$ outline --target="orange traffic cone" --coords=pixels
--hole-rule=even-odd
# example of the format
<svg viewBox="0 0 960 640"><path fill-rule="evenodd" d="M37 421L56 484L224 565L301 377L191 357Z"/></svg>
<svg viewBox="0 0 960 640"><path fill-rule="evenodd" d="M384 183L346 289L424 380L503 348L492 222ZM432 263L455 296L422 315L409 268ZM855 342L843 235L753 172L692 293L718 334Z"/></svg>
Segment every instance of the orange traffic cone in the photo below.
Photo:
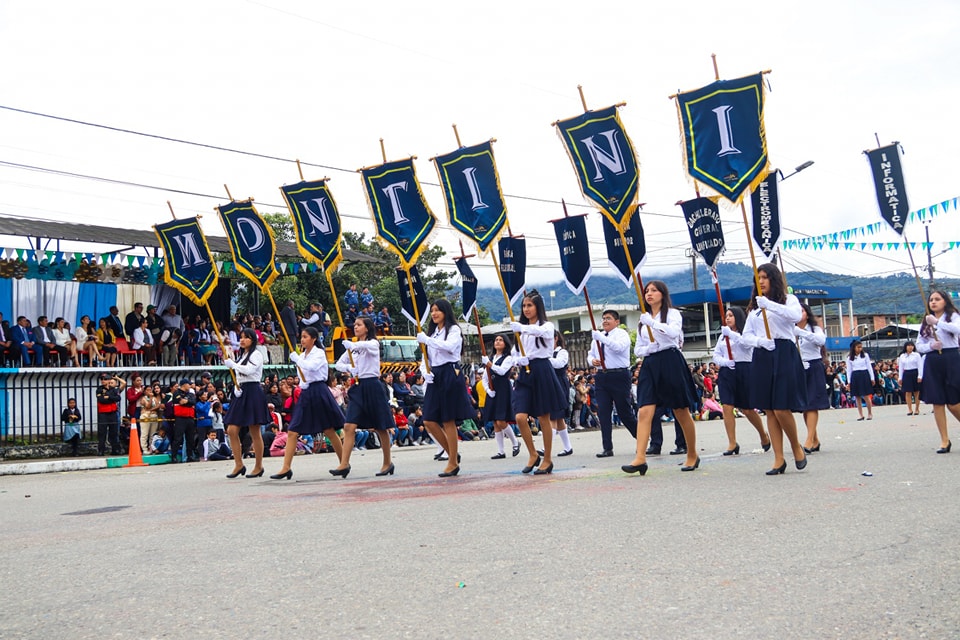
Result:
<svg viewBox="0 0 960 640"><path fill-rule="evenodd" d="M123 467L136 467L149 466L143 460L136 418L131 418L128 463Z"/></svg>

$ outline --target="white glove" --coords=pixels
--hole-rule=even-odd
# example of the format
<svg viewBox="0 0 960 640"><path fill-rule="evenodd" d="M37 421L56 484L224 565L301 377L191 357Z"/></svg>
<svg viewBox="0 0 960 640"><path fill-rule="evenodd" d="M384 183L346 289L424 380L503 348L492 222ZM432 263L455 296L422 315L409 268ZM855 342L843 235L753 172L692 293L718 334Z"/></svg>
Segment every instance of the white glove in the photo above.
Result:
<svg viewBox="0 0 960 640"><path fill-rule="evenodd" d="M487 396L492 398L496 396L496 392L487 384L486 377L484 377L481 382L484 390Z"/></svg>
<svg viewBox="0 0 960 640"><path fill-rule="evenodd" d="M763 309L767 309L770 302L768 298L764 296L757 296L756 301L758 308Z"/></svg>
<svg viewBox="0 0 960 640"><path fill-rule="evenodd" d="M773 339L765 338L757 338L757 346L769 351L773 351L775 348L775 342Z"/></svg>
<svg viewBox="0 0 960 640"><path fill-rule="evenodd" d="M808 370L810 367L810 363L807 361L803 361L803 366L804 370Z"/></svg>
<svg viewBox="0 0 960 640"><path fill-rule="evenodd" d="M242 394L242 389L238 386L237 385L234 389L234 393L233 394L235 398L239 398Z"/></svg>
<svg viewBox="0 0 960 640"><path fill-rule="evenodd" d="M302 356L301 355L294 352L291 352L289 357L290 361L294 363L298 363L302 358Z"/></svg>
<svg viewBox="0 0 960 640"><path fill-rule="evenodd" d="M925 320L927 324L932 325L934 326L938 324L939 320L934 315L930 314L925 317Z"/></svg>
<svg viewBox="0 0 960 640"><path fill-rule="evenodd" d="M301 381L298 386L301 390L305 390L309 387L309 383L304 381Z"/></svg>
<svg viewBox="0 0 960 640"><path fill-rule="evenodd" d="M799 338L805 338L808 332L798 326L794 326L793 331L794 336L798 337Z"/></svg>
<svg viewBox="0 0 960 640"><path fill-rule="evenodd" d="M724 366L732 370L736 368L736 364L734 360L725 360L722 366Z"/></svg>
<svg viewBox="0 0 960 640"><path fill-rule="evenodd" d="M432 384L434 381L434 375L431 371L431 373L428 373L424 374L425 383L428 384Z"/></svg>
<svg viewBox="0 0 960 640"><path fill-rule="evenodd" d="M930 342L929 345L932 351L941 351L943 346L941 341L940 340L937 340Z"/></svg>
<svg viewBox="0 0 960 640"><path fill-rule="evenodd" d="M483 366L487 366L490 362L489 358L485 355L484 354L481 358L481 362Z"/></svg>
<svg viewBox="0 0 960 640"><path fill-rule="evenodd" d="M424 332L420 332L416 335L416 339L418 343L426 345L429 339L429 338Z"/></svg>
<svg viewBox="0 0 960 640"><path fill-rule="evenodd" d="M354 347L354 343L349 339L343 339L342 343L345 350L350 351L352 351Z"/></svg>
<svg viewBox="0 0 960 640"><path fill-rule="evenodd" d="M740 336L728 326L723 326L721 329L721 336L728 338L733 338Z"/></svg>
<svg viewBox="0 0 960 640"><path fill-rule="evenodd" d="M635 357L641 358L645 357L649 354L649 350L647 346L641 345L639 341L635 345L634 351Z"/></svg>
<svg viewBox="0 0 960 640"><path fill-rule="evenodd" d="M647 355L657 352L660 350L660 344L656 342L652 342L654 343L650 343L647 347Z"/></svg>
<svg viewBox="0 0 960 640"><path fill-rule="evenodd" d="M522 332L525 325L515 321L510 323L510 327L513 332L516 333L520 333Z"/></svg>
<svg viewBox="0 0 960 640"><path fill-rule="evenodd" d="M516 359L516 362L518 366L525 367L529 365L529 361L528 357L524 356L521 356Z"/></svg>
<svg viewBox="0 0 960 640"><path fill-rule="evenodd" d="M225 366L230 369L234 369L237 367L237 363L234 361L229 359L224 361L224 366Z"/></svg>
<svg viewBox="0 0 960 640"><path fill-rule="evenodd" d="M349 369L349 371L350 375L355 378L358 377L359 370L357 367L353 367Z"/></svg>
<svg viewBox="0 0 960 640"><path fill-rule="evenodd" d="M603 342L605 337L604 332L597 330L592 330L592 338L594 341Z"/></svg>
<svg viewBox="0 0 960 640"><path fill-rule="evenodd" d="M644 313L640 316L639 323L645 326L651 327L656 323L652 317L649 313Z"/></svg>

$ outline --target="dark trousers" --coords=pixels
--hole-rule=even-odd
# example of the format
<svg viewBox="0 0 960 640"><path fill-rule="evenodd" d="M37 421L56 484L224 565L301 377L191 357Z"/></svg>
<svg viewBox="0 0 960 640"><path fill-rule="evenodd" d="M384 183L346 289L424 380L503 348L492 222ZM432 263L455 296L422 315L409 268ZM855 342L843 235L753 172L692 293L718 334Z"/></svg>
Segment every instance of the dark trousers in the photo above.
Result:
<svg viewBox="0 0 960 640"><path fill-rule="evenodd" d="M601 430L603 451L612 451L612 414L614 405L623 424L635 439L637 435L636 418L630 400L630 389L631 379L630 372L626 369L615 371L599 371L595 377L595 385L598 414Z"/></svg>
<svg viewBox="0 0 960 640"><path fill-rule="evenodd" d="M181 448L185 438L186 444L186 454L188 459L193 460L198 459L196 448L196 436L197 432L195 419L183 417L174 417L173 434L171 440L171 456L175 458L181 453Z"/></svg>
<svg viewBox="0 0 960 640"><path fill-rule="evenodd" d="M71 455L75 456L79 455L80 434L76 434L68 440L66 442L71 445Z"/></svg>
<svg viewBox="0 0 960 640"><path fill-rule="evenodd" d="M662 417L671 411L667 408L658 406L656 409L652 419L651 432L649 447L658 451L662 448L663 440ZM675 437L675 444L677 449L686 449L686 444L680 423L674 419Z"/></svg>
<svg viewBox="0 0 960 640"><path fill-rule="evenodd" d="M116 410L104 413L97 413L97 419L98 441L98 454L103 455L106 450L106 444L109 436L109 441L111 448L111 455L120 455L120 450L118 416Z"/></svg>

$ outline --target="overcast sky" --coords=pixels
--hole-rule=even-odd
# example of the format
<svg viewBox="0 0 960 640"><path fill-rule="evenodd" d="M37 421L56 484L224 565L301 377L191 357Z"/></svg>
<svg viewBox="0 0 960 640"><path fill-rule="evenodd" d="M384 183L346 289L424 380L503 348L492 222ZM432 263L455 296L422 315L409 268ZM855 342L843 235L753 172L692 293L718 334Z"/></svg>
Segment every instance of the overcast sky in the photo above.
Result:
<svg viewBox="0 0 960 640"><path fill-rule="evenodd" d="M414 155L421 183L438 182L431 157L455 149L454 122L465 145L496 137L495 152L513 232L527 234L530 255L529 284L559 280L557 244L546 221L561 215L560 199L589 212L552 122L583 112L576 86L581 83L590 109L625 101L621 116L641 162L640 198L649 251L645 274L683 268L689 240L675 202L695 195L682 167L674 92L701 87L714 79L710 54L716 53L722 79L770 69L765 120L771 161L785 172L809 159L816 163L780 186L785 238L831 233L880 221L864 149L898 140L905 146L904 166L911 211L960 196L953 156L960 143L955 112L960 99L960 4L955 1L762 3L756 2L484 2L310 2L296 0L45 3L0 1L0 105L115 127L328 166L303 168L307 180L328 176L347 231L374 233L356 169L381 163L380 137L390 161ZM278 186L300 180L294 164L131 135L0 109L0 161L215 196L195 196L0 166L0 214L142 228L169 219L168 199L180 218L201 213L207 234L224 234L212 207L227 200L224 182L237 200L252 196L261 213L284 211ZM859 275L909 270L906 251L868 255L847 251L791 251L785 256L790 270L816 268ZM738 209L723 211L729 262L750 260ZM439 187L424 184L424 192L442 227L430 242L455 247ZM930 226L935 242L960 241L959 211L953 210ZM595 273L607 273L599 214L588 222ZM934 260L939 274L959 277L960 265L957 249ZM474 265L483 287L497 284L488 259ZM922 223L907 228L910 241L923 241ZM898 239L885 227L876 241Z"/></svg>

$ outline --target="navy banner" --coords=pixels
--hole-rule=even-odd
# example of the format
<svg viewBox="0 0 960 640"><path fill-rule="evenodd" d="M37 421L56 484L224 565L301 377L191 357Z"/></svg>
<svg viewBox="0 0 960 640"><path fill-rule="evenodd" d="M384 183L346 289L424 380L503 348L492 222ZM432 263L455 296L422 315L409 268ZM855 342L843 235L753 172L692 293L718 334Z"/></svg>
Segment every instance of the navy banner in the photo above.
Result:
<svg viewBox="0 0 960 640"><path fill-rule="evenodd" d="M416 176L412 158L360 170L368 203L377 232L377 238L387 249L397 254L403 267L411 267L426 247L426 241L436 224L436 219L426 203Z"/></svg>
<svg viewBox="0 0 960 640"><path fill-rule="evenodd" d="M164 253L165 284L173 287L199 306L204 306L218 283L218 271L197 218L174 220L153 226Z"/></svg>
<svg viewBox="0 0 960 640"><path fill-rule="evenodd" d="M552 221L560 253L560 259L567 286L576 295L580 295L585 287L592 271L591 267L588 242L584 215L568 217Z"/></svg>
<svg viewBox="0 0 960 640"><path fill-rule="evenodd" d="M460 257L455 259L455 264L461 277L462 283L462 298L463 318L468 322L472 322L472 317L476 302L478 283L477 279L467 261L466 257Z"/></svg>
<svg viewBox="0 0 960 640"><path fill-rule="evenodd" d="M476 243L481 254L486 252L502 231L507 218L507 212L500 186L491 141L470 147L463 147L451 153L433 158L438 172L451 225Z"/></svg>
<svg viewBox="0 0 960 640"><path fill-rule="evenodd" d="M633 279L621 241L620 234L610 221L604 216L603 225L608 261L614 272L624 283L628 288L633 286ZM645 238L639 214L632 216L627 227L623 232L635 273L639 274L640 269L646 257Z"/></svg>
<svg viewBox="0 0 960 640"><path fill-rule="evenodd" d="M512 306L522 296L525 286L526 252L525 239L521 237L501 237L498 243L498 250L500 262L499 266L505 292Z"/></svg>
<svg viewBox="0 0 960 640"><path fill-rule="evenodd" d="M776 251L781 233L781 229L778 196L778 187L777 172L769 172L751 194L752 214L752 231L754 240L769 261Z"/></svg>
<svg viewBox="0 0 960 640"><path fill-rule="evenodd" d="M684 142L686 170L692 178L704 184L732 202L738 203L746 192L759 182L768 164L768 158L763 118L764 103L762 73L733 80L718 81L699 89L676 95Z"/></svg>
<svg viewBox="0 0 960 640"><path fill-rule="evenodd" d="M903 235L908 214L909 208L899 153L899 145L895 143L888 146L866 152L871 166L879 205L882 217L898 234Z"/></svg>
<svg viewBox="0 0 960 640"><path fill-rule="evenodd" d="M258 285L261 292L266 291L279 275L275 262L275 244L272 230L257 213L251 201L234 202L216 207L227 236L236 269Z"/></svg>
<svg viewBox="0 0 960 640"><path fill-rule="evenodd" d="M624 228L636 208L639 180L639 170L633 146L619 118L616 106L595 111L590 111L580 116L556 123L557 131L568 153L584 196L590 200L619 228Z"/></svg>
<svg viewBox="0 0 960 640"><path fill-rule="evenodd" d="M713 200L703 197L681 203L694 252L701 257L710 269L714 269L720 256L724 251L724 239L718 206Z"/></svg>
<svg viewBox="0 0 960 640"><path fill-rule="evenodd" d="M320 267L329 275L337 266L342 259L342 241L340 216L335 202L325 180L309 182L302 182L280 188L291 215L295 239L300 253L304 258Z"/></svg>
<svg viewBox="0 0 960 640"><path fill-rule="evenodd" d="M396 269L399 290L402 306L402 315L419 328L425 325L429 316L429 303L416 266L410 266L409 271L416 299L416 313L412 300L406 272L401 268ZM417 311L420 315L420 321L416 319Z"/></svg>

